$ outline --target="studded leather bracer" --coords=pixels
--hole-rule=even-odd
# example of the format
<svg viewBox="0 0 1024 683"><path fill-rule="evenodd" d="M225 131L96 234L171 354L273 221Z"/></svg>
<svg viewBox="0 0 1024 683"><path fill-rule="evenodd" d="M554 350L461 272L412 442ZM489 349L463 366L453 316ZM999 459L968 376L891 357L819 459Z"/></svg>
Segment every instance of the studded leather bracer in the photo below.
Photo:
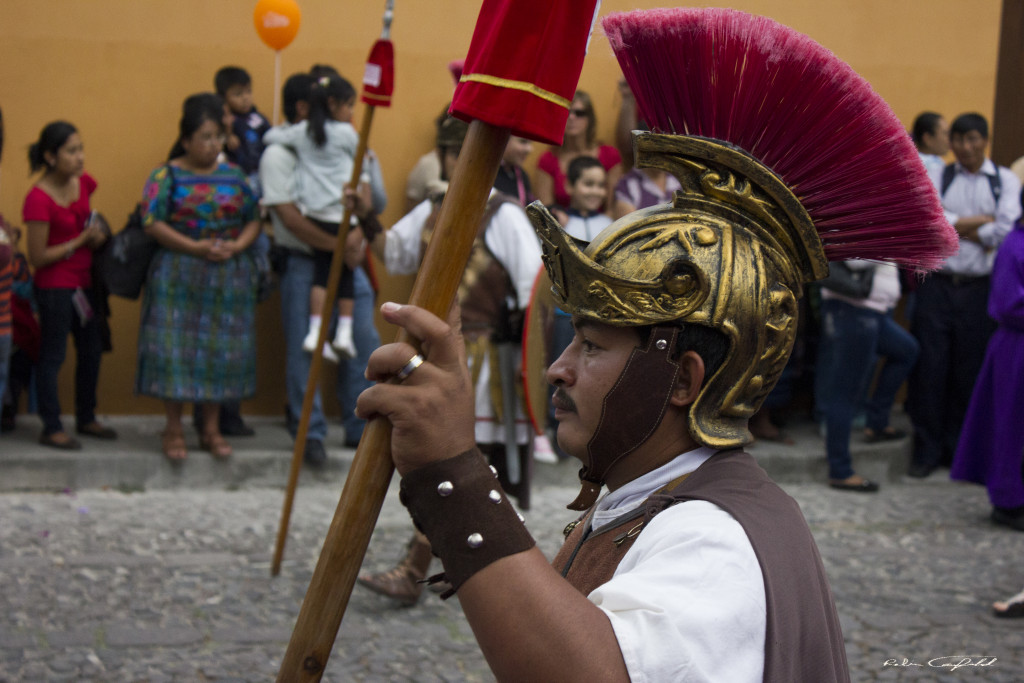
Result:
<svg viewBox="0 0 1024 683"><path fill-rule="evenodd" d="M400 500L409 511L415 526L430 539L433 552L443 562L445 578L452 586L452 591L441 597L448 597L477 572L503 557L525 551L533 547L535 542L499 484L495 474L477 448L415 470L403 476L400 487Z"/></svg>

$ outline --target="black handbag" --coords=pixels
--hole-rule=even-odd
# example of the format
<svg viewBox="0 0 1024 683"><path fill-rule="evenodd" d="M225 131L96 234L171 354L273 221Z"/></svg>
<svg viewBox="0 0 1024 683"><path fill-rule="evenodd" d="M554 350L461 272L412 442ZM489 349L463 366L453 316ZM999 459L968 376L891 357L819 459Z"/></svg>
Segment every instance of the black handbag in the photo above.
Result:
<svg viewBox="0 0 1024 683"><path fill-rule="evenodd" d="M822 287L842 296L858 299L868 298L871 290L875 268L852 269L843 261L829 262L829 275L819 283Z"/></svg>
<svg viewBox="0 0 1024 683"><path fill-rule="evenodd" d="M142 222L143 213L141 203L130 214L124 228L110 238L109 243L102 255L102 261L100 270L109 293L132 300L138 299L146 280L151 262L158 246L157 241L144 230ZM168 163L171 185L168 195L168 209L170 210L176 183L172 167Z"/></svg>
<svg viewBox="0 0 1024 683"><path fill-rule="evenodd" d="M103 254L103 261L101 270L108 291L114 295L133 300L139 297L147 276L150 264L158 245L155 239L146 233L142 225L142 211L140 206L136 206L122 230L111 237L110 242Z"/></svg>

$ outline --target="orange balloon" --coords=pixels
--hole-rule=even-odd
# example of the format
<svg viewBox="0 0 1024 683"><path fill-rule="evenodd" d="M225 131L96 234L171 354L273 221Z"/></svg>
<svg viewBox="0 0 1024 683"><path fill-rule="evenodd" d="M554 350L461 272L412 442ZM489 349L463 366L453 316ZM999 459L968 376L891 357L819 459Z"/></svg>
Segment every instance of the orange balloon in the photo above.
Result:
<svg viewBox="0 0 1024 683"><path fill-rule="evenodd" d="M301 20L301 12L297 3L293 0L259 0L254 10L254 22L256 30L261 40L268 46L275 50L282 50L292 42L298 31Z"/></svg>

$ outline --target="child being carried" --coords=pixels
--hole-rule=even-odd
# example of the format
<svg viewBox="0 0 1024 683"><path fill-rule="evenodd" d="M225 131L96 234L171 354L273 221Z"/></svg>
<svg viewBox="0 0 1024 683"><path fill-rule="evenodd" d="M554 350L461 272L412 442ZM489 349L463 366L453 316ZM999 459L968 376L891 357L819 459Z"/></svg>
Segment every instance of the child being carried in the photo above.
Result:
<svg viewBox="0 0 1024 683"><path fill-rule="evenodd" d="M273 128L264 135L264 144L281 144L292 148L297 154L296 184L299 203L308 217L332 235L337 235L344 208L341 201L343 186L350 182L359 135L351 124L356 92L346 79L334 75L320 77L313 86L310 98L308 119L292 125ZM331 345L338 353L350 358L357 356L352 334L354 297L353 272L344 265L338 291L338 324ZM314 250L314 283L310 292L310 327L302 345L306 351L313 352L320 333L321 319L332 252Z"/></svg>

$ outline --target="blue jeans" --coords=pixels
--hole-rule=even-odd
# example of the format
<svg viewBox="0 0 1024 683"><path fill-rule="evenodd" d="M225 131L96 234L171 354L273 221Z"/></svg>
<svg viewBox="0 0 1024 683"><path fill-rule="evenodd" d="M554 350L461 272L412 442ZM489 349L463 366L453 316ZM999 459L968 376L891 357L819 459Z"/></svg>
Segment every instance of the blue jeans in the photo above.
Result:
<svg viewBox="0 0 1024 683"><path fill-rule="evenodd" d="M919 347L915 338L894 322L890 315L831 299L822 301L822 329L819 353L818 375L819 401L826 422L826 446L830 479L846 479L854 474L849 447L852 421L860 400L873 375L876 358L881 355L885 360L873 392L865 404L867 427L877 433L888 427L890 414L897 391L909 374L917 358Z"/></svg>
<svg viewBox="0 0 1024 683"><path fill-rule="evenodd" d="M309 293L312 286L314 265L312 257L290 250L285 260L284 271L280 277L280 289L281 311L286 351L285 361L288 422L289 430L294 437L300 419L310 366L310 354L302 349L302 343L308 329L310 312ZM318 389L315 396L307 434L308 439L321 441L326 437L327 426Z"/></svg>
<svg viewBox="0 0 1024 683"><path fill-rule="evenodd" d="M75 402L76 422L79 427L95 422L96 396L102 349L99 325L96 317L82 324L72 302L73 289L55 289L36 289L35 294L39 314L41 333L40 356L37 369L38 412L43 422L45 435L63 431L58 392L58 374L65 360L68 334L72 335L76 347ZM86 295L93 310L97 310L92 293L86 290Z"/></svg>
<svg viewBox="0 0 1024 683"><path fill-rule="evenodd" d="M361 437L365 421L355 416L354 411L359 394L372 384L364 375L370 354L382 344L374 322L375 306L375 293L371 285L369 278L361 266L353 271L354 299L353 326L353 338L358 354L353 360L340 360L337 383L337 396L341 407L346 443L351 444L357 442Z"/></svg>

